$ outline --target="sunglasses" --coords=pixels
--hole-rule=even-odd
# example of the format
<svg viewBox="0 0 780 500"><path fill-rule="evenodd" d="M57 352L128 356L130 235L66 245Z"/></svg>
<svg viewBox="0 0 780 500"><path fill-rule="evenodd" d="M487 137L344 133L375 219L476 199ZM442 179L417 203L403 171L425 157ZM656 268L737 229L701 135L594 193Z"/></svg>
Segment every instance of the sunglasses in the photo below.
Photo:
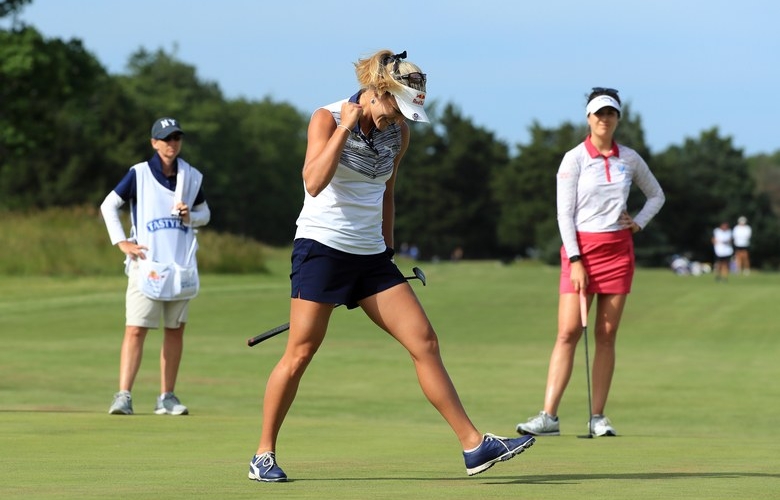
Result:
<svg viewBox="0 0 780 500"><path fill-rule="evenodd" d="M618 94L618 90L613 88L597 87L593 87L592 90L593 93L598 93L602 92L610 94Z"/></svg>
<svg viewBox="0 0 780 500"><path fill-rule="evenodd" d="M418 72L414 72L406 75L401 75L396 77L397 79L406 81L408 86L416 90L425 91L427 80L427 75L423 73Z"/></svg>
<svg viewBox="0 0 780 500"><path fill-rule="evenodd" d="M176 141L181 141L183 136L182 134L172 134L162 139L159 139L165 142Z"/></svg>
<svg viewBox="0 0 780 500"><path fill-rule="evenodd" d="M416 90L425 92L427 79L426 73L414 72L404 75L398 75L400 62L407 57L407 53L405 50L403 53L385 56L382 62L383 67L393 62L393 70L390 72L396 80L406 80L406 85Z"/></svg>

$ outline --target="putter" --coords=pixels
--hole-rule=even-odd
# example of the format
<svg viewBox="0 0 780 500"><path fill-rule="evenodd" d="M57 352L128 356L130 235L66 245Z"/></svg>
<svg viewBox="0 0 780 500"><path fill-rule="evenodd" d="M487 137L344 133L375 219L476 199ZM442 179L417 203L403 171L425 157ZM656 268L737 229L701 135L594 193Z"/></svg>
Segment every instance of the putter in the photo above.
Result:
<svg viewBox="0 0 780 500"><path fill-rule="evenodd" d="M582 335L584 339L586 375L588 395L588 412L589 416L588 423L588 435L578 435L577 438L584 438L588 439L593 438L593 434L591 426L592 418L591 386L590 379L589 359L588 346L587 319L588 313L586 295L584 290L580 290L580 309L582 329Z"/></svg>
<svg viewBox="0 0 780 500"><path fill-rule="evenodd" d="M258 335L247 340L247 346L252 347L266 340L276 336L286 331L290 328L290 323L287 322ZM419 267L415 267L412 269L414 276L405 276L404 279L408 281L416 278L422 282L423 286L427 285L426 277L423 271ZM341 304L338 304L334 307L337 307Z"/></svg>
<svg viewBox="0 0 780 500"><path fill-rule="evenodd" d="M420 268L415 266L412 270L414 274L414 276L403 277L408 281L412 279L419 279L422 283L425 287L427 283L425 274L423 272Z"/></svg>

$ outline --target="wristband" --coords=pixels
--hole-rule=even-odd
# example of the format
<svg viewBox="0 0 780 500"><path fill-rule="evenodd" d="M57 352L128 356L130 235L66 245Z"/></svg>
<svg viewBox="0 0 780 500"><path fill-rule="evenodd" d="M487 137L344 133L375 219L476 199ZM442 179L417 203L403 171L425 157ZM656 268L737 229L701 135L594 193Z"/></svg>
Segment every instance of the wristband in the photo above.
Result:
<svg viewBox="0 0 780 500"><path fill-rule="evenodd" d="M581 257L580 255L576 255L569 258L570 265L571 264L581 261Z"/></svg>
<svg viewBox="0 0 780 500"><path fill-rule="evenodd" d="M339 124L338 123L337 128L341 128L345 129L348 133L349 134L351 135L352 131L347 127L341 124Z"/></svg>

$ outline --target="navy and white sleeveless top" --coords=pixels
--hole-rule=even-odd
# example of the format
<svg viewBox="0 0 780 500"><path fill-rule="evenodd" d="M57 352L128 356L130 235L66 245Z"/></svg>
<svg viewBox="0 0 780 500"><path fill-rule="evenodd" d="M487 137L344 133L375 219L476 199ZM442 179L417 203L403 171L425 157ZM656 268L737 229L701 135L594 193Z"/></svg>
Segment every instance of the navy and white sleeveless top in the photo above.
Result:
<svg viewBox="0 0 780 500"><path fill-rule="evenodd" d="M304 189L305 196L303 208L297 220L296 238L306 238L315 240L332 248L353 254L366 255L382 253L386 248L382 232L382 203L386 184L393 172L395 157L399 154L402 142L401 129L396 123L381 131L375 129L369 137L362 136L357 127L347 139L334 176L326 188L314 198ZM339 125L341 105L347 100L342 100L323 107L332 113L335 121ZM348 100L356 102L359 93Z"/></svg>

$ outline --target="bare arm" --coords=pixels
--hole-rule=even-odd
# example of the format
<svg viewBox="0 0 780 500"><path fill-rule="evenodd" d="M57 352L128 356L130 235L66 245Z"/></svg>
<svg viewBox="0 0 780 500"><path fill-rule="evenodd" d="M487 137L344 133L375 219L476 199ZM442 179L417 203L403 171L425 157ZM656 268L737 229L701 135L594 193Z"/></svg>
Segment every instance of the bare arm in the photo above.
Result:
<svg viewBox="0 0 780 500"><path fill-rule="evenodd" d="M307 135L308 142L302 176L304 181L305 188L309 195L316 197L330 182L335 174L341 153L350 133L362 114L362 108L359 104L350 102L343 102L341 112L341 125L347 128L338 127L331 113L325 109L319 109L313 114L309 124Z"/></svg>
<svg viewBox="0 0 780 500"><path fill-rule="evenodd" d="M386 246L394 249L394 221L395 215L394 192L394 187L400 163L408 147L410 140L410 133L408 125L404 120L400 124L402 141L400 150L394 160L394 167L392 176L387 180L383 200L383 209L382 232Z"/></svg>

